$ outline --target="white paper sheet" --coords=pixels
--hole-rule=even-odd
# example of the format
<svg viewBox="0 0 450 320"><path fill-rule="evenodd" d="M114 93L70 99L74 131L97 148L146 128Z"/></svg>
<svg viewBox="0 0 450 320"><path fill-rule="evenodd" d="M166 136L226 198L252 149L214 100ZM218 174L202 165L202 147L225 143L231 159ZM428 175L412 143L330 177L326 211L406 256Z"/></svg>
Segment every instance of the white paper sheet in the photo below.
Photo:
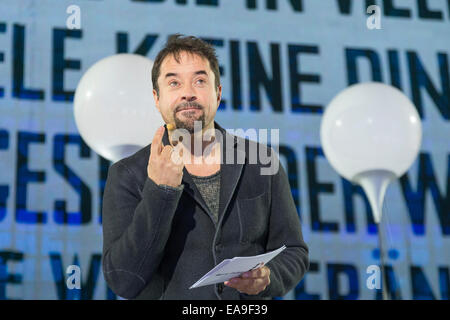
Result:
<svg viewBox="0 0 450 320"><path fill-rule="evenodd" d="M238 277L242 274L246 272L257 268L268 263L272 259L276 256L286 248L286 246L283 246L278 249L267 253L255 256L243 257L235 257L231 259L225 259L219 264L207 273L188 289L191 289L199 287L223 282L235 277Z"/></svg>

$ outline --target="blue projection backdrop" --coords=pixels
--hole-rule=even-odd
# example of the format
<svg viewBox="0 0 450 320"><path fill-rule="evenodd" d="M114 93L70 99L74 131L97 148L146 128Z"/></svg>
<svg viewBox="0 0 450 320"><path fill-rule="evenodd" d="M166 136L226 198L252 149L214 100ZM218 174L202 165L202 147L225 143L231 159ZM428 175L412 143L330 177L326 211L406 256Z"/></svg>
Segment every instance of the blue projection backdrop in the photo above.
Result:
<svg viewBox="0 0 450 320"><path fill-rule="evenodd" d="M73 117L73 100L75 87L85 71L97 61L107 56L124 52L136 53L154 59L169 35L178 32L200 37L214 44L220 60L223 100L215 118L224 128L280 128L280 157L287 172L307 243L310 247L311 266L307 275L284 299L381 299L380 290L369 289L367 267L378 264L377 232L367 200L360 188L339 177L324 157L319 138L320 121L327 104L338 93L351 84L368 81L378 81L394 85L408 95L417 107L423 122L424 139L419 157L408 172L389 187L385 202L382 231L387 247L387 275L389 289L394 299L449 299L450 279L450 141L450 80L449 53L450 1L440 0L353 1L349 0L133 0L39 0L2 0L0 10L0 299L116 299L115 294L107 288L101 270L102 231L101 204L109 163L89 148L78 134ZM68 289L66 268L73 263L81 267L81 289ZM381 29L368 29L366 7L376 4L381 11ZM80 29L68 29L66 8L76 4L80 9Z"/></svg>

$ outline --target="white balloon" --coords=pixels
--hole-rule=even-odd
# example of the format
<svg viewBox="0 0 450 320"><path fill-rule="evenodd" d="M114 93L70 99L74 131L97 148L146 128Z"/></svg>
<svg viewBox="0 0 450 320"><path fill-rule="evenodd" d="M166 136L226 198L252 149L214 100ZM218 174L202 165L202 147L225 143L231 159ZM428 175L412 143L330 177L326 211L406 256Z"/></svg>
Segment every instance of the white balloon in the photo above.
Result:
<svg viewBox="0 0 450 320"><path fill-rule="evenodd" d="M382 169L392 172L398 177L402 176L412 164L417 156L421 143L422 131L420 117L411 101L399 89L380 83L364 83L351 86L336 96L327 107L321 123L321 141L324 152L331 165L343 176L350 181L354 181L355 176L365 171Z"/></svg>
<svg viewBox="0 0 450 320"><path fill-rule="evenodd" d="M376 222L380 222L382 203L387 186L394 179L403 175L413 163L417 156L420 148L422 137L422 129L419 115L413 103L398 89L381 83L370 82L351 86L340 93L332 100L326 109L322 120L320 132L321 141L325 156L336 171L348 180L360 184L365 190L371 204Z"/></svg>
<svg viewBox="0 0 450 320"><path fill-rule="evenodd" d="M76 90L74 100L74 111L75 121L80 134L89 147L106 159L117 161L134 153L150 143L157 128L164 123L162 118L155 105L152 93L151 73L153 61L143 56L132 54L118 54L100 60L87 70L81 79Z"/></svg>

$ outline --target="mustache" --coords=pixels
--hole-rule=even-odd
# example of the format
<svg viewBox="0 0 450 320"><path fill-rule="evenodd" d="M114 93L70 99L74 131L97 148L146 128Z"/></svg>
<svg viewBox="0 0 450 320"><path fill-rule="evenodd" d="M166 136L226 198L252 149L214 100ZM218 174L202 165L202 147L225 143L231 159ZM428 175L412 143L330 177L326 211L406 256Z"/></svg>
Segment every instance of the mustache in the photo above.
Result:
<svg viewBox="0 0 450 320"><path fill-rule="evenodd" d="M196 102L184 102L176 107L175 111L174 111L175 113L186 109L192 109L190 108L199 109L204 109L202 105L201 105Z"/></svg>

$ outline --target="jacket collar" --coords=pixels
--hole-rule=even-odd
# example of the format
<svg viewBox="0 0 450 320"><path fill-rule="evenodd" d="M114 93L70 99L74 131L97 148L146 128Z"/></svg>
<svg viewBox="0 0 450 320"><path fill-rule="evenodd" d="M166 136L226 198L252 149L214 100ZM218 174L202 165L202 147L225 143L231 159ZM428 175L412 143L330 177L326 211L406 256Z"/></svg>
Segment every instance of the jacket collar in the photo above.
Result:
<svg viewBox="0 0 450 320"><path fill-rule="evenodd" d="M244 163L225 163L227 158L227 154L233 154L233 158L236 162L236 154L238 159L246 159L246 153L242 150L236 148L237 142L237 136L231 135L214 120L214 127L222 133L221 150L222 151L221 158L222 159L220 168L221 172L219 205L218 220L220 224L234 194L241 175ZM211 219L214 219L211 212L196 186L189 172L184 167L182 182L185 185L184 190L207 212ZM169 145L167 126L164 124L165 130L162 141L164 145Z"/></svg>

